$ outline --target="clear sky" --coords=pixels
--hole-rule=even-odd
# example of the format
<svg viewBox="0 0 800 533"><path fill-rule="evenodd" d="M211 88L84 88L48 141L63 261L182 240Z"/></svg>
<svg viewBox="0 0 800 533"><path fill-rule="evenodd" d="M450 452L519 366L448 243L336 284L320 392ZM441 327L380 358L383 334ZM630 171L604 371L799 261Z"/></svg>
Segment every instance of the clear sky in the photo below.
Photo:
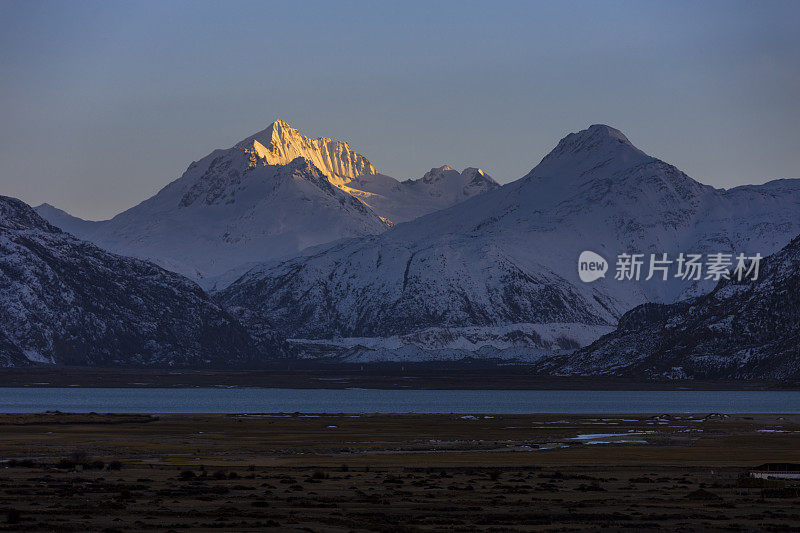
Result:
<svg viewBox="0 0 800 533"><path fill-rule="evenodd" d="M346 140L384 173L400 178L418 177L433 166L480 166L503 183L525 175L564 135L598 122L621 128L636 146L673 164L704 183L725 187L800 175L800 1L464 2L313 2L162 1L156 2L0 0L0 194L18 197L35 206L46 201L84 218L107 218L147 198L213 149L228 147L280 117L308 135Z"/></svg>

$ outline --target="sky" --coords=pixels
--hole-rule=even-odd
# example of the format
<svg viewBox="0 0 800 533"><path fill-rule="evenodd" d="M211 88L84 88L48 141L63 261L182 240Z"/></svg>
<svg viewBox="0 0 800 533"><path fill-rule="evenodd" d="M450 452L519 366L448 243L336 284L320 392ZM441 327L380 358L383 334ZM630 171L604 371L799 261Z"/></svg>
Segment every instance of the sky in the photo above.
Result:
<svg viewBox="0 0 800 533"><path fill-rule="evenodd" d="M650 1L320 2L172 1L166 2L0 0L0 193L37 205L45 201L83 218L106 219L146 199L215 148L227 148L280 117L308 136L345 140L383 173L402 179L422 176L428 169L446 164L459 168L479 166L503 183L522 177L567 133L601 122L622 130L637 147L674 165L700 181L722 188L800 175L800 2L794 1Z"/></svg>

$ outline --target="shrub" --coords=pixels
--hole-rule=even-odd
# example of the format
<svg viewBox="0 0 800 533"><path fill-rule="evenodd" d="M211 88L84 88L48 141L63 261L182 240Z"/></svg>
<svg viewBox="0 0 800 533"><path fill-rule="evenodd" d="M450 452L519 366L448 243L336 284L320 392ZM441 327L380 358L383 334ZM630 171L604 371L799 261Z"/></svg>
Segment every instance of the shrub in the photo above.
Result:
<svg viewBox="0 0 800 533"><path fill-rule="evenodd" d="M7 466L12 467L30 468L34 468L39 467L37 463L30 459L24 459L20 460L12 459L7 462Z"/></svg>
<svg viewBox="0 0 800 533"><path fill-rule="evenodd" d="M61 459L56 463L55 467L61 469L71 469L75 468L76 464L75 462L69 459Z"/></svg>
<svg viewBox="0 0 800 533"><path fill-rule="evenodd" d="M6 524L18 524L21 518L21 514L19 510L15 509L11 509L7 512L6 519Z"/></svg>
<svg viewBox="0 0 800 533"><path fill-rule="evenodd" d="M88 455L85 451L81 450L75 450L69 455L69 459L76 464L81 464L87 462Z"/></svg>
<svg viewBox="0 0 800 533"><path fill-rule="evenodd" d="M800 491L796 488L788 487L786 488L766 488L762 489L761 494L762 498L796 498L800 495Z"/></svg>

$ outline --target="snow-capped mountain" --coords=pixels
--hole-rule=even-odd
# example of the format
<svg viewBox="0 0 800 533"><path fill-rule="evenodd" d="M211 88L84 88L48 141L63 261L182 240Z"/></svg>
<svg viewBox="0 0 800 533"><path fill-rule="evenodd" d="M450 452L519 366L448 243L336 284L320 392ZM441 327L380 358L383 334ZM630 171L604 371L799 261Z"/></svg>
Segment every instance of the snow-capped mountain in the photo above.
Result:
<svg viewBox="0 0 800 533"><path fill-rule="evenodd" d="M107 221L91 223L74 218L49 206L40 206L39 213L64 229L114 252L151 260L168 269L198 279L223 273L242 264L295 254L304 248L346 237L383 232L389 225L360 201L333 185L331 181L342 181L362 172L375 172L369 161L349 149L348 144L324 139L308 140L279 120L266 129L225 150L216 150L199 161L192 163L181 177L168 185L153 197Z"/></svg>
<svg viewBox="0 0 800 533"><path fill-rule="evenodd" d="M762 262L757 280L731 278L723 281L708 295L672 304L647 304L634 308L622 317L617 330L574 354L550 359L541 368L546 372L566 375L583 374L631 375L650 378L687 379L783 379L800 377L800 236L780 251Z"/></svg>
<svg viewBox="0 0 800 533"><path fill-rule="evenodd" d="M410 179L401 182L391 177L380 174L362 175L344 185L344 190L357 197L383 217L395 223L410 221L425 214L445 208L477 195L501 187L496 181L482 170L477 168L467 168L461 173L446 165L429 170L421 179Z"/></svg>
<svg viewBox="0 0 800 533"><path fill-rule="evenodd" d="M39 363L84 366L197 366L256 365L261 357L243 327L194 283L183 277L141 260L114 255L62 231L48 223L21 201L0 195L0 366L22 366ZM281 345L275 342L271 356L280 355Z"/></svg>
<svg viewBox="0 0 800 533"><path fill-rule="evenodd" d="M49 204L45 203L33 208L41 217L54 226L74 235L79 235L85 238L93 233L95 230L103 225L103 221L94 221L86 220L73 216L68 213Z"/></svg>
<svg viewBox="0 0 800 533"><path fill-rule="evenodd" d="M305 137L285 122L278 119L265 129L241 141L234 147L248 151L253 162L260 161L267 165L287 165L299 157L303 158L326 175L331 183L338 187L359 176L377 174L374 166L363 156L353 151L347 143L322 137L315 139Z"/></svg>
<svg viewBox="0 0 800 533"><path fill-rule="evenodd" d="M199 161L192 163L181 177L168 185L153 197L107 221L95 222L81 220L47 204L37 207L37 212L56 226L114 252L154 261L163 267L199 280L205 280L251 263L292 256L305 248L349 237L381 233L391 226L393 218L405 220L445 207L498 185L478 169L468 169L463 173L444 173L441 177L400 183L392 178L378 174L368 159L352 150L347 143L324 138L309 139L279 119L267 128L224 150L216 150Z"/></svg>
<svg viewBox="0 0 800 533"><path fill-rule="evenodd" d="M673 166L643 153L615 128L597 125L565 137L530 173L518 181L393 228L384 234L341 241L300 257L255 268L218 295L229 306L247 308L256 320L264 320L292 337L339 341L338 338L408 336L424 330L436 330L442 350L464 343L458 328L494 328L518 324L520 332L559 323L562 333L549 335L558 342L531 340L530 335L518 335L521 344L548 349L581 345L614 327L619 317L634 306L651 301L669 302L713 289L713 281L615 281L612 274L618 253L725 253L770 254L786 244L800 229L800 180L784 180L722 191L696 182ZM586 249L602 254L611 264L611 274L591 284L578 280L577 256ZM469 342L481 344L472 331Z"/></svg>

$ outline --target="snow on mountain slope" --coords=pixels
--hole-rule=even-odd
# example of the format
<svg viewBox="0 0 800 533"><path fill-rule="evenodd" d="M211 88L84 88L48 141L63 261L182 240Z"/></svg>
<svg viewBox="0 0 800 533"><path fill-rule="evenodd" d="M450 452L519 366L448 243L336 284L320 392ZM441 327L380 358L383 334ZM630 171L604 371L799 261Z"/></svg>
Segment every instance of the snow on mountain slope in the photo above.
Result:
<svg viewBox="0 0 800 533"><path fill-rule="evenodd" d="M569 135L524 178L456 205L400 225L383 234L338 242L314 253L253 269L219 295L226 305L247 308L256 319L265 320L290 336L314 339L408 335L430 327L448 331L458 328L562 323L581 324L598 332L597 326L613 326L624 312L646 301L671 301L712 289L713 282L615 281L612 276L617 253L696 253L737 252L766 255L786 244L800 229L800 180L788 180L721 191L698 183L674 167L640 151L619 131L605 125L597 125ZM583 249L601 253L610 263L612 271L607 277L590 284L579 281L576 261Z"/></svg>
<svg viewBox="0 0 800 533"><path fill-rule="evenodd" d="M360 199L383 217L396 223L409 221L431 212L446 208L474 196L501 187L498 183L481 169L469 168L460 173L446 165L439 168L432 169L421 178L416 180L399 181L388 176L377 174L360 176L349 182L342 188Z"/></svg>
<svg viewBox="0 0 800 533"><path fill-rule="evenodd" d="M542 371L563 375L591 375L604 374L676 379L787 379L800 377L800 236L783 249L762 261L758 280L722 280L712 292L706 295L672 304L647 304L635 308L622 317L617 330L574 354L552 358L541 365Z"/></svg>
<svg viewBox="0 0 800 533"><path fill-rule="evenodd" d="M315 139L307 138L279 118L267 128L238 143L235 147L250 151L267 165L286 165L299 157L306 159L328 177L331 183L339 187L359 176L377 174L374 166L363 156L353 151L347 143L322 137Z"/></svg>
<svg viewBox="0 0 800 533"><path fill-rule="evenodd" d="M245 329L193 282L145 261L114 255L51 226L24 203L12 198L0 196L0 366L23 366L37 363L85 366L150 366L201 367L257 364L260 357ZM275 343L273 355L280 353L280 346Z"/></svg>
<svg viewBox="0 0 800 533"><path fill-rule="evenodd" d="M380 175L365 157L353 151L347 143L324 138L309 139L279 119L266 129L247 138L226 150L216 150L197 162L193 162L179 179L169 184L153 197L107 221L97 222L84 221L44 203L36 211L54 225L112 251L153 261L167 269L186 275L204 284L242 265L295 255L302 249L348 237L381 233L391 226L393 216L405 221L498 186L494 181L477 169L468 169L463 173L452 172L441 179L421 180L401 183L387 176Z"/></svg>
<svg viewBox="0 0 800 533"><path fill-rule="evenodd" d="M68 226L77 236L86 238L111 251L154 261L165 268L197 279L220 274L241 264L292 255L309 246L328 242L344 237L383 232L388 225L360 201L331 184L328 177L306 159L299 157L284 165L272 165L258 155L253 145L241 144L228 150L217 150L189 167L182 177L168 185L153 197L109 220L87 229L72 224Z"/></svg>
<svg viewBox="0 0 800 533"><path fill-rule="evenodd" d="M430 361L453 361L468 358L482 358L531 363L544 359L554 353L566 354L613 330L610 326L588 326L584 324L553 323L549 324L512 324L494 327L436 328L423 329L410 334L385 337L366 337L322 339L288 339L288 343L299 358L316 358L320 356L337 359L343 362Z"/></svg>
<svg viewBox="0 0 800 533"><path fill-rule="evenodd" d="M379 233L388 226L361 202L332 185L320 171L301 157L284 166L266 165L257 160L244 165L242 159L249 157L247 151L235 151L224 154L213 154L190 167L181 179L169 185L153 198L117 216L93 236L95 242L113 251L156 260L166 268L197 277L222 273L243 263L296 254L303 248L349 236Z"/></svg>
<svg viewBox="0 0 800 533"><path fill-rule="evenodd" d="M104 224L100 221L91 221L72 216L68 213L49 204L45 203L33 208L39 215L51 224L65 231L74 235L80 235L84 238L91 235L95 230Z"/></svg>

